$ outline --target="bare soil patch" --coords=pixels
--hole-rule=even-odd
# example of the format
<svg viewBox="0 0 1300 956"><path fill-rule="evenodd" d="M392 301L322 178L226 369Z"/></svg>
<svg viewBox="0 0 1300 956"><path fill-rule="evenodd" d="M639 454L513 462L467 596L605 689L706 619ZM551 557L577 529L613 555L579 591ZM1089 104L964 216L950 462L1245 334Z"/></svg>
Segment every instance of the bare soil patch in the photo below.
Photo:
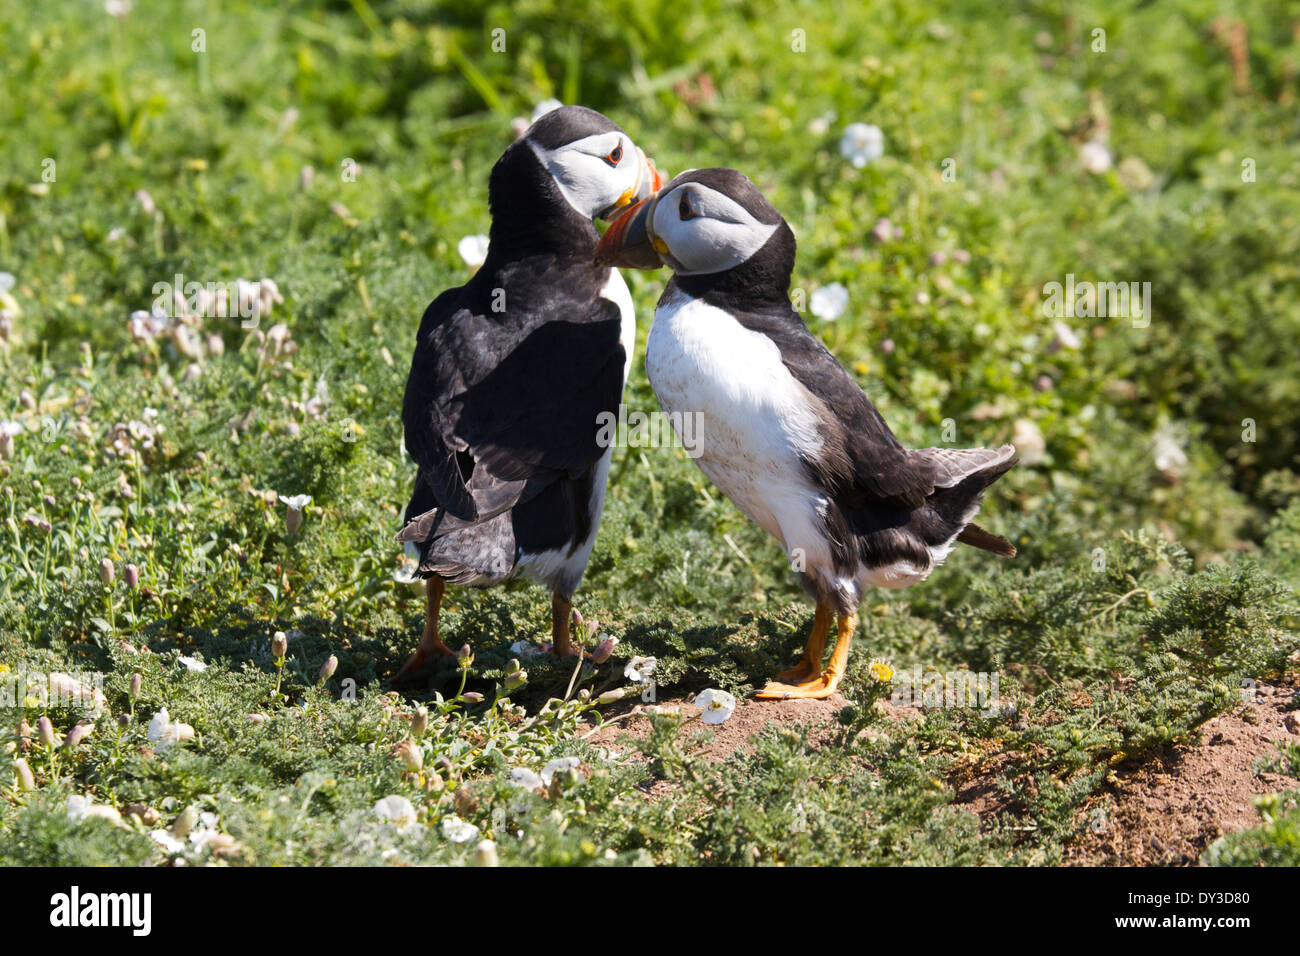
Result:
<svg viewBox="0 0 1300 956"><path fill-rule="evenodd" d="M1145 763L1119 777L1119 785L1108 788L1112 807L1071 850L1066 862L1075 865L1194 865L1210 843L1223 835L1251 827L1260 821L1250 797L1296 786L1295 778L1256 770L1260 763L1270 761L1282 741L1300 741L1285 725L1286 715L1298 708L1296 686L1257 687L1255 699L1204 724L1199 744L1166 746Z"/></svg>

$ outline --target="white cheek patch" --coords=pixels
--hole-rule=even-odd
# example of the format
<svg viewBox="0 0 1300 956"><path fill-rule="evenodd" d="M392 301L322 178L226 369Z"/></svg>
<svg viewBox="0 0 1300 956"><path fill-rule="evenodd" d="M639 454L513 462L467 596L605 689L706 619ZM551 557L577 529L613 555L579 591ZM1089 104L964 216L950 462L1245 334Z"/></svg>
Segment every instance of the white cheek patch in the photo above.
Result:
<svg viewBox="0 0 1300 956"><path fill-rule="evenodd" d="M762 224L740 205L723 194L697 184L686 184L675 190L656 205L653 218L653 234L668 248L668 253L676 263L675 270L680 275L708 274L726 271L746 261L765 245L777 228L777 224ZM679 208L683 192L687 196L694 214L686 220L681 219Z"/></svg>
<svg viewBox="0 0 1300 956"><path fill-rule="evenodd" d="M631 142L616 130L584 138L549 151L528 140L529 146L555 181L566 201L585 218L592 219L615 203L627 191L635 188L638 174L638 155ZM623 151L622 158L617 166L610 166L605 157L620 145Z"/></svg>

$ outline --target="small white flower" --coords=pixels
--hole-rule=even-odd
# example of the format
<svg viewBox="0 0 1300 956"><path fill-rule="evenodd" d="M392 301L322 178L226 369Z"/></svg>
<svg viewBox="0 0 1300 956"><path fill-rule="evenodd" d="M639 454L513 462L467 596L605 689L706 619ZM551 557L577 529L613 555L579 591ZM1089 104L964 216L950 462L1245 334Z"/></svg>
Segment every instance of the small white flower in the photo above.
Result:
<svg viewBox="0 0 1300 956"><path fill-rule="evenodd" d="M184 843L180 840L176 839L169 831L160 829L151 831L149 835L151 839L163 849L167 854L178 854L184 851L185 847Z"/></svg>
<svg viewBox="0 0 1300 956"><path fill-rule="evenodd" d="M170 717L166 707L157 711L149 723L147 732L150 743L154 744L163 739L166 735L167 729L170 723Z"/></svg>
<svg viewBox="0 0 1300 956"><path fill-rule="evenodd" d="M489 236L478 234L462 237L457 246L458 252L470 268L477 268L483 265L487 258L489 246Z"/></svg>
<svg viewBox="0 0 1300 956"><path fill-rule="evenodd" d="M538 103L533 110L531 117L531 122L536 123L540 118L546 114L562 107L565 104L554 98L548 98Z"/></svg>
<svg viewBox="0 0 1300 956"><path fill-rule="evenodd" d="M104 0L104 9L110 15L120 20L125 18L132 11L133 5L131 0Z"/></svg>
<svg viewBox="0 0 1300 956"><path fill-rule="evenodd" d="M399 795L390 795L376 802L372 811L382 820L403 827L414 825L416 821L416 811L408 799Z"/></svg>
<svg viewBox="0 0 1300 956"><path fill-rule="evenodd" d="M73 794L68 797L67 806L68 819L75 822L91 818L103 819L111 823L122 823L120 813L114 808L107 805L95 803L92 797Z"/></svg>
<svg viewBox="0 0 1300 956"><path fill-rule="evenodd" d="M1062 349L1073 350L1080 348L1082 343L1077 333L1063 321L1057 320L1053 326L1054 337L1049 344L1049 350L1054 352Z"/></svg>
<svg viewBox="0 0 1300 956"><path fill-rule="evenodd" d="M1039 427L1032 419L1019 419L1014 423L1011 438L1011 442L1016 448L1022 464L1028 467L1036 465L1044 459L1046 451L1046 443L1044 435Z"/></svg>
<svg viewBox="0 0 1300 956"><path fill-rule="evenodd" d="M478 827L461 819L458 815L454 814L441 820L442 835L448 840L454 843L465 843L479 838L480 832Z"/></svg>
<svg viewBox="0 0 1300 956"><path fill-rule="evenodd" d="M551 759L543 768L540 775L542 782L549 787L556 772L576 771L580 765L580 760L577 756Z"/></svg>
<svg viewBox="0 0 1300 956"><path fill-rule="evenodd" d="M831 125L839 116L835 111L828 111L810 121L807 128L810 134L820 137L825 135L830 131Z"/></svg>
<svg viewBox="0 0 1300 956"><path fill-rule="evenodd" d="M1095 175L1103 174L1111 168L1112 160L1110 150L1103 142L1096 140L1090 140L1082 145L1079 150L1080 161L1085 170Z"/></svg>
<svg viewBox="0 0 1300 956"><path fill-rule="evenodd" d="M163 708L152 717L147 731L149 740L157 753L162 753L179 743L193 739L195 732L193 726L179 722L172 722L167 710Z"/></svg>
<svg viewBox="0 0 1300 956"><path fill-rule="evenodd" d="M707 724L721 724L731 717L736 705L736 698L728 692L718 689L707 689L699 694L695 700L695 704L703 709L701 720Z"/></svg>
<svg viewBox="0 0 1300 956"><path fill-rule="evenodd" d="M535 790L544 786L544 781L535 771L517 766L510 771L510 781L512 785L529 790Z"/></svg>
<svg viewBox="0 0 1300 956"><path fill-rule="evenodd" d="M299 495L288 497L279 494L279 501L290 509L301 512L312 502L312 496L306 495Z"/></svg>
<svg viewBox="0 0 1300 956"><path fill-rule="evenodd" d="M1156 469L1168 482L1176 483L1184 472L1189 462L1188 457L1183 447L1185 435L1181 429L1175 426L1162 425L1153 436L1153 455Z"/></svg>
<svg viewBox="0 0 1300 956"><path fill-rule="evenodd" d="M624 672L625 678L638 683L645 681L654 670L658 661L652 657L633 657L626 666Z"/></svg>
<svg viewBox="0 0 1300 956"><path fill-rule="evenodd" d="M16 437L24 432L24 428L22 424L16 421L10 420L0 421L0 435L6 435L10 437Z"/></svg>
<svg viewBox="0 0 1300 956"><path fill-rule="evenodd" d="M833 321L839 318L847 308L849 300L849 293L847 288L838 281L818 288L812 293L809 303L812 313L819 318L829 321Z"/></svg>
<svg viewBox="0 0 1300 956"><path fill-rule="evenodd" d="M132 338L141 341L151 341L167 335L171 322L166 313L159 309L151 311L138 310L131 313L129 327Z"/></svg>
<svg viewBox="0 0 1300 956"><path fill-rule="evenodd" d="M75 794L68 797L67 802L67 812L69 819L74 821L82 819L86 816L88 809L92 802L90 798Z"/></svg>
<svg viewBox="0 0 1300 956"><path fill-rule="evenodd" d="M122 241L126 236L126 230L121 226L110 229L106 236L106 241L112 243Z"/></svg>
<svg viewBox="0 0 1300 956"><path fill-rule="evenodd" d="M840 153L856 168L861 168L881 157L884 153L884 141L882 131L875 125L860 123L853 123L846 127L839 144Z"/></svg>
<svg viewBox="0 0 1300 956"><path fill-rule="evenodd" d="M16 281L14 275L9 272L5 271L0 273L0 293L8 293L14 286Z"/></svg>
<svg viewBox="0 0 1300 956"><path fill-rule="evenodd" d="M202 661L192 657L184 656L180 656L177 661L189 671L194 672L205 672L208 666Z"/></svg>
<svg viewBox="0 0 1300 956"><path fill-rule="evenodd" d="M517 657L522 658L530 658L539 656L543 653L542 649L526 641L515 641L509 648L510 652Z"/></svg>
<svg viewBox="0 0 1300 956"><path fill-rule="evenodd" d="M274 280L263 277L257 287L257 295L260 315L271 315L273 304L283 304L284 299Z"/></svg>

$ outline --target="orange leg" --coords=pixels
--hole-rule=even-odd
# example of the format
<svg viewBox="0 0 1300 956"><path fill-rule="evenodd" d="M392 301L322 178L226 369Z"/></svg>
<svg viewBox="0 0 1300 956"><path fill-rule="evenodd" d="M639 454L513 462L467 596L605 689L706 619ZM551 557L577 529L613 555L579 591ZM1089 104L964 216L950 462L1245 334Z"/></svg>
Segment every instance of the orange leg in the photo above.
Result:
<svg viewBox="0 0 1300 956"><path fill-rule="evenodd" d="M552 601L552 651L559 657L573 656L575 652L573 648L571 639L570 622L573 610L571 601L558 594L553 594Z"/></svg>
<svg viewBox="0 0 1300 956"><path fill-rule="evenodd" d="M391 681L396 684L406 681L422 666L431 654L455 657L455 653L446 646L439 637L438 627L440 607L445 588L445 582L439 575L432 575L426 582L427 597L426 622L421 641L416 651Z"/></svg>
<svg viewBox="0 0 1300 956"><path fill-rule="evenodd" d="M802 657L796 666L777 675L778 681L796 684L808 680L819 673L827 635L833 614L831 607L818 601L813 626Z"/></svg>
<svg viewBox="0 0 1300 956"><path fill-rule="evenodd" d="M837 640L828 665L819 677L793 684L771 682L756 694L757 698L776 700L799 699L823 699L833 694L845 672L848 655L857 621L856 614L837 618Z"/></svg>

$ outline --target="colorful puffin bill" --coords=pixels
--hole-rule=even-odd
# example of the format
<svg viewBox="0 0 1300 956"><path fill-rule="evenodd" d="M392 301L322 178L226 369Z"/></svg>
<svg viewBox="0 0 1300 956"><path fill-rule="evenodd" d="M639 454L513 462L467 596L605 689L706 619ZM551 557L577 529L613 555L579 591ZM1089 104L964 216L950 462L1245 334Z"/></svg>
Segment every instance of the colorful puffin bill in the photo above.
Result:
<svg viewBox="0 0 1300 956"><path fill-rule="evenodd" d="M865 586L900 588L925 579L959 542L1009 557L1016 553L1011 543L972 524L984 490L1016 463L1013 445L994 449L908 449L899 442L853 378L806 328L787 296L795 257L795 241L789 226L746 176L729 168L685 172L613 223L597 247L597 262L648 269L667 264L675 273L659 301L646 347L647 376L666 412L701 416L698 466L741 510L781 542L816 602L816 615L802 660L757 694L764 699L823 698L833 693L843 675ZM832 619L837 627L835 647L824 671L822 659Z"/></svg>
<svg viewBox="0 0 1300 956"><path fill-rule="evenodd" d="M598 236L592 219L611 218L662 185L657 172L622 129L598 112L572 105L545 114L505 151L492 171L488 188L492 218L486 261L465 285L442 292L427 308L421 322L403 403L405 445L419 468L399 539L418 560L419 574L427 579L427 618L419 648L394 679L405 682L431 654L452 654L438 635L438 615L445 584L488 587L520 575L549 587L552 593L553 649L561 656L572 652L569 627L572 595L582 579L596 536L613 448L598 444L598 420L603 413L617 413L634 349L635 325L630 294L618 271L593 262Z"/></svg>

